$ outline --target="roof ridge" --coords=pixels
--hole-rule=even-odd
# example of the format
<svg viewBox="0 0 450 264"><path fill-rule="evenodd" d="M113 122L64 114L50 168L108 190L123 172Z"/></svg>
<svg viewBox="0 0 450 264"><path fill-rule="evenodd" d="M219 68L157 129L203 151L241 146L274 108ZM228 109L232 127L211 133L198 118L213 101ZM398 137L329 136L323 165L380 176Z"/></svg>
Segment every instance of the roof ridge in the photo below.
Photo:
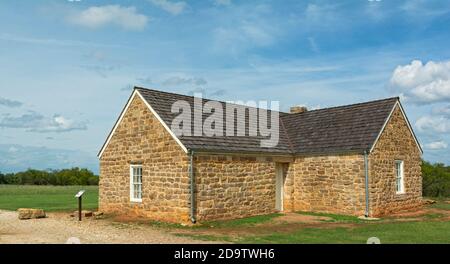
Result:
<svg viewBox="0 0 450 264"><path fill-rule="evenodd" d="M194 98L194 96L187 95L178 93L170 92L159 90L147 88L138 86L134 86L134 89L140 90L144 90L149 91L162 93L175 95L179 96L182 95L180 96L190 97ZM201 98L204 99L206 98Z"/></svg>
<svg viewBox="0 0 450 264"><path fill-rule="evenodd" d="M351 104L334 106L330 107L320 108L321 109L308 110L304 112L298 113L293 113L290 115L298 115L313 112L325 110L335 109L338 108L351 107L363 105L371 103L381 102L384 101L388 101L394 99L398 100L399 102L399 96L395 96L397 97L391 97L379 99L368 101L356 103Z"/></svg>
<svg viewBox="0 0 450 264"><path fill-rule="evenodd" d="M298 113L292 113L281 111L276 111L282 114L287 114L290 116L294 116L303 114L317 111L328 110L337 108L350 107L372 103L391 100L393 99L400 100L400 96L394 96L396 97L391 97L379 99L368 101L350 104L345 105L341 105L328 107L317 109L312 110L308 110L304 112ZM175 95L179 96L183 96L191 98L199 98L194 96L177 93L164 91L136 86L134 86L134 89L139 89L156 92ZM216 101L220 103L229 103L224 101L213 99L212 99L201 97L202 100L212 101ZM246 106L240 104L233 103L231 104L242 106ZM262 109L259 107L251 107L253 108ZM266 109L271 111L273 111L270 109ZM245 107L249 107L251 106L247 106Z"/></svg>
<svg viewBox="0 0 450 264"><path fill-rule="evenodd" d="M200 98L194 96L176 93L172 92L168 92L159 90L152 89L141 87L135 86L134 89L138 89L149 91L162 93L175 95L178 96L182 96L192 98ZM214 99L204 98L206 97L201 97L202 100L210 101L214 101L225 104L230 104L240 106L244 106L249 108L264 109L264 108L249 106L241 104L233 103L231 103L224 101ZM269 109L266 109L264 110L278 112L280 115L285 114L289 114L288 112L284 112L280 110L277 111Z"/></svg>

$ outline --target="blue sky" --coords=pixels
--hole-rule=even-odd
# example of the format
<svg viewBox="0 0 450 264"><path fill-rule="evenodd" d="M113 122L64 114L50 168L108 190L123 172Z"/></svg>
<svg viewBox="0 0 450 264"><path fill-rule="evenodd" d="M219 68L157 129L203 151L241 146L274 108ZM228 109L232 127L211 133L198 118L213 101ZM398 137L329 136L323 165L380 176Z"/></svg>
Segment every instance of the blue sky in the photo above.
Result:
<svg viewBox="0 0 450 264"><path fill-rule="evenodd" d="M202 92L206 97L223 100L278 100L283 111L297 104L318 108L365 101L393 96L401 96L403 105L424 149L424 159L450 164L450 30L450 2L428 0L388 1L384 0L320 1L262 1L206 0L202 1L158 0L98 1L92 0L0 1L0 172L23 170L30 167L43 169L82 166L98 171L97 153L125 103L134 85L187 94Z"/></svg>

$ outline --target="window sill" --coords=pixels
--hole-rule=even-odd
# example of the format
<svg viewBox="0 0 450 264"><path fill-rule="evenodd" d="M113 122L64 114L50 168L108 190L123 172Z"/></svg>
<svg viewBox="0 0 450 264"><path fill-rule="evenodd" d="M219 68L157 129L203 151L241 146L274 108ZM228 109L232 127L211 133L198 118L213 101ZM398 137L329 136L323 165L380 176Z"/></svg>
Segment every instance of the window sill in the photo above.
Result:
<svg viewBox="0 0 450 264"><path fill-rule="evenodd" d="M135 203L142 203L142 199L130 199L130 202Z"/></svg>

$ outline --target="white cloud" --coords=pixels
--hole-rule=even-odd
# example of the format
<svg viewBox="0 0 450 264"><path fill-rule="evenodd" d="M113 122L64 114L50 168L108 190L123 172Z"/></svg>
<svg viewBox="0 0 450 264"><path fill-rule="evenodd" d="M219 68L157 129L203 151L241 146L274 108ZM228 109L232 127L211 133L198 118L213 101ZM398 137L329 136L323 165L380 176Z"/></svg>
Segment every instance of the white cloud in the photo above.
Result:
<svg viewBox="0 0 450 264"><path fill-rule="evenodd" d="M80 67L88 71L90 71L94 72L104 78L108 77L108 73L110 73L120 68L120 66L112 65L101 65L95 64L97 65L80 65Z"/></svg>
<svg viewBox="0 0 450 264"><path fill-rule="evenodd" d="M450 61L442 62L436 62L430 61L424 65L420 60L413 60L410 64L402 66L398 66L394 71L390 81L391 87L400 92L402 97L413 102L420 103L432 103L446 101L450 101Z"/></svg>
<svg viewBox="0 0 450 264"><path fill-rule="evenodd" d="M265 4L258 4L256 5L241 5L235 6L232 11L229 9L217 11L219 18L223 22L212 30L213 43L212 50L215 53L219 53L233 56L237 58L243 53L256 48L272 46L278 40L284 38L280 35L288 31L289 23L280 21L273 10L272 6Z"/></svg>
<svg viewBox="0 0 450 264"><path fill-rule="evenodd" d="M5 40L3 41L22 43L36 45L34 44L40 45L63 46L87 47L121 47L120 45L112 44L106 44L90 42L70 40L57 39L45 38L40 38L28 37L18 36L10 34L2 33L0 36L0 40ZM69 17L69 21L73 18Z"/></svg>
<svg viewBox="0 0 450 264"><path fill-rule="evenodd" d="M16 117L9 114L4 114L0 121L0 128L14 128L18 129L22 128L30 132L67 132L77 130L86 130L87 128L86 122L76 122L70 119L68 119L60 115L55 115L51 118L35 112L31 111L27 113Z"/></svg>
<svg viewBox="0 0 450 264"><path fill-rule="evenodd" d="M189 85L193 85L197 86L206 85L207 83L208 82L204 79L199 77L194 77L176 76L172 76L162 82L162 85L166 86L170 86Z"/></svg>
<svg viewBox="0 0 450 264"><path fill-rule="evenodd" d="M17 152L18 150L19 149L13 146L11 146L8 150L8 152L13 153Z"/></svg>
<svg viewBox="0 0 450 264"><path fill-rule="evenodd" d="M143 77L135 79L137 80L137 81L143 84L149 84L149 85L153 84L153 81L151 77L147 76L148 77Z"/></svg>
<svg viewBox="0 0 450 264"><path fill-rule="evenodd" d="M436 117L430 116L422 116L424 117L420 117L416 122L415 125L420 132L444 133L446 133L450 132L450 120L444 117L440 116Z"/></svg>
<svg viewBox="0 0 450 264"><path fill-rule="evenodd" d="M432 150L444 149L447 148L448 144L446 142L442 141L436 141L432 142L425 144L425 148Z"/></svg>
<svg viewBox="0 0 450 264"><path fill-rule="evenodd" d="M329 30L339 26L345 19L340 11L341 3L325 4L315 4L309 3L305 9L304 13L300 15L301 21L298 21L301 23L314 31L321 29L328 31Z"/></svg>
<svg viewBox="0 0 450 264"><path fill-rule="evenodd" d="M2 105L8 107L14 108L15 107L19 107L23 105L23 103L18 101L12 100L6 98L0 97L0 105Z"/></svg>
<svg viewBox="0 0 450 264"><path fill-rule="evenodd" d="M187 4L186 3L181 1L179 2L171 2L167 0L149 0L149 2L150 2L156 6L157 6L169 13L173 15L178 15L182 13L185 9L187 6Z"/></svg>
<svg viewBox="0 0 450 264"><path fill-rule="evenodd" d="M379 0L370 0L367 2L369 2L364 9L364 14L367 18L371 18L373 22L380 22L384 20L386 18L391 16L394 11L394 9L388 7Z"/></svg>
<svg viewBox="0 0 450 264"><path fill-rule="evenodd" d="M400 6L400 9L417 20L422 20L428 17L433 17L447 15L450 11L450 4L446 1L436 1L414 0L409 0L404 2L404 4ZM430 4L431 1L434 4Z"/></svg>
<svg viewBox="0 0 450 264"><path fill-rule="evenodd" d="M318 44L316 42L314 37L310 37L306 38L308 39L309 44L312 51L316 53L320 52L320 50Z"/></svg>
<svg viewBox="0 0 450 264"><path fill-rule="evenodd" d="M450 118L450 105L445 106L440 108L437 108L433 109L433 113L436 114L446 116Z"/></svg>
<svg viewBox="0 0 450 264"><path fill-rule="evenodd" d="M136 7L122 7L119 5L106 5L104 6L94 6L89 8L69 17L69 21L74 24L94 29L100 28L109 25L115 25L127 30L143 30L147 24L148 20L148 17L142 14L137 13Z"/></svg>
<svg viewBox="0 0 450 264"><path fill-rule="evenodd" d="M83 122L84 123L79 123L72 120L66 118L60 115L54 115L53 117L41 123L41 125L30 129L30 131L37 132L66 132L76 130L86 130L87 128L86 124Z"/></svg>
<svg viewBox="0 0 450 264"><path fill-rule="evenodd" d="M270 33L271 29L259 24L244 22L236 27L229 28L219 27L214 30L215 46L216 51L220 51L221 52L226 51L230 52L235 55L249 48L254 47L260 47L269 46L275 42L274 36Z"/></svg>

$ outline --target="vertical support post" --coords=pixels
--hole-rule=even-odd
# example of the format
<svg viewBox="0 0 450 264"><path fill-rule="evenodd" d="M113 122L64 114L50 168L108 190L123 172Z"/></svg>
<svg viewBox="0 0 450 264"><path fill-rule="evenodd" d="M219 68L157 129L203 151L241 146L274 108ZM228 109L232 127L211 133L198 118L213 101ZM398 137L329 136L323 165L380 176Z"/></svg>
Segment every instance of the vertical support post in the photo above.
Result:
<svg viewBox="0 0 450 264"><path fill-rule="evenodd" d="M195 210L195 188L194 161L194 152L192 149L190 152L189 177L190 175L190 206L191 204L190 213L191 221L192 223L196 223Z"/></svg>
<svg viewBox="0 0 450 264"><path fill-rule="evenodd" d="M79 221L83 220L82 219L82 196L81 194L78 198L78 210L79 212L78 211Z"/></svg>
<svg viewBox="0 0 450 264"><path fill-rule="evenodd" d="M368 156L367 151L364 151L364 164L365 182L365 203L366 201L365 210L365 217L369 217L370 210L369 203L369 179L368 160Z"/></svg>

